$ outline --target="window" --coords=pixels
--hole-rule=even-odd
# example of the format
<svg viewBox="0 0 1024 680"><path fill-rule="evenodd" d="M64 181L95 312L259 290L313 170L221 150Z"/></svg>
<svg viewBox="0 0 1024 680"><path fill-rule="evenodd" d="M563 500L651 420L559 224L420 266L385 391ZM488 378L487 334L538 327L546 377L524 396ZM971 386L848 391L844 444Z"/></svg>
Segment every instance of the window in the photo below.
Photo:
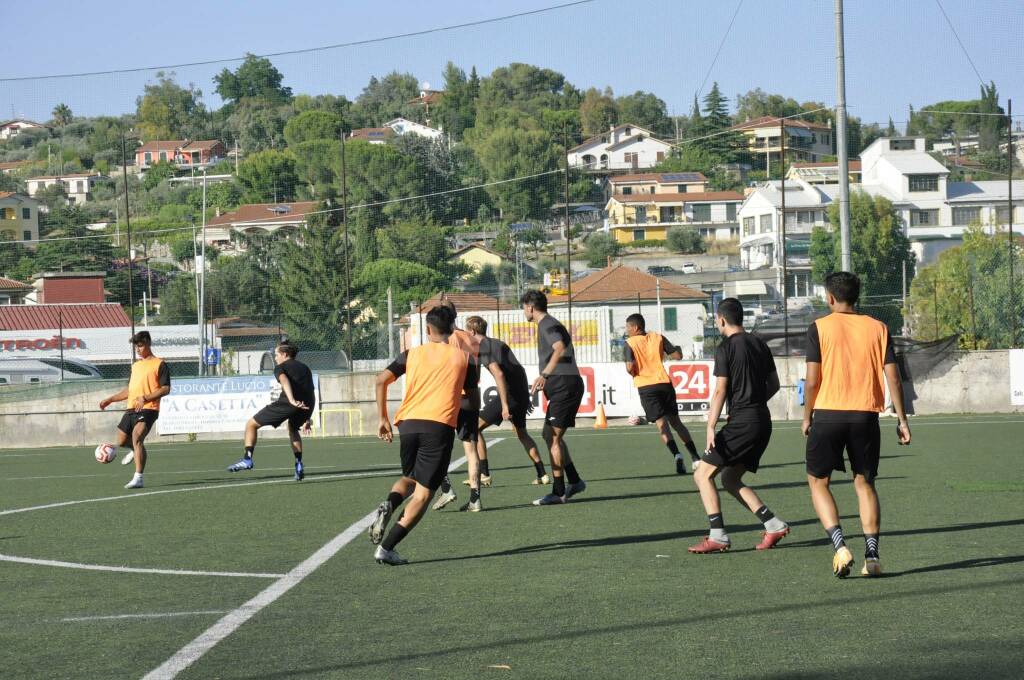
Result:
<svg viewBox="0 0 1024 680"><path fill-rule="evenodd" d="M647 219L647 206L637 206L635 210L635 216L637 224L642 224L646 223Z"/></svg>
<svg viewBox="0 0 1024 680"><path fill-rule="evenodd" d="M972 223L980 223L980 207L954 207L952 210L952 219L953 225L960 226L966 226Z"/></svg>
<svg viewBox="0 0 1024 680"><path fill-rule="evenodd" d="M925 192L938 191L938 175L908 175L909 185L909 192Z"/></svg>
<svg viewBox="0 0 1024 680"><path fill-rule="evenodd" d="M29 230L24 230L23 233L23 240L26 241L31 241L32 239L32 232Z"/></svg>
<svg viewBox="0 0 1024 680"><path fill-rule="evenodd" d="M915 150L915 143L913 139L890 139L889 147L891 151L898 151Z"/></svg>
<svg viewBox="0 0 1024 680"><path fill-rule="evenodd" d="M751 216L752 217L743 217L743 227L741 232L741 236L752 235L755 233L755 218Z"/></svg>
<svg viewBox="0 0 1024 680"><path fill-rule="evenodd" d="M786 282L787 295L790 297L809 297L812 292L812 287L810 277L810 272L792 272Z"/></svg>
<svg viewBox="0 0 1024 680"><path fill-rule="evenodd" d="M636 167L638 164L638 152L626 152L624 155L624 162L629 165Z"/></svg>
<svg viewBox="0 0 1024 680"><path fill-rule="evenodd" d="M14 208L0 208L0 219L14 219Z"/></svg>
<svg viewBox="0 0 1024 680"><path fill-rule="evenodd" d="M632 192L632 187L626 186L627 187L623 187L622 192L623 195L632 195L633 191Z"/></svg>
<svg viewBox="0 0 1024 680"><path fill-rule="evenodd" d="M652 187L649 187L649 194L653 194L657 191L656 190L654 186L650 186Z"/></svg>
<svg viewBox="0 0 1024 680"><path fill-rule="evenodd" d="M830 143L830 138L828 134L822 134L821 139L821 143L825 145L829 145Z"/></svg>
<svg viewBox="0 0 1024 680"><path fill-rule="evenodd" d="M760 233L768 233L773 231L773 222L771 214L760 215L759 219Z"/></svg>
<svg viewBox="0 0 1024 680"><path fill-rule="evenodd" d="M711 222L711 204L697 204L693 206L693 220L696 222Z"/></svg>
<svg viewBox="0 0 1024 680"><path fill-rule="evenodd" d="M168 152L163 151L159 152L159 158L162 162L167 160L167 153Z"/></svg>
<svg viewBox="0 0 1024 680"><path fill-rule="evenodd" d="M82 180L78 180L77 183L77 192L80 193L85 193L85 187L86 183Z"/></svg>
<svg viewBox="0 0 1024 680"><path fill-rule="evenodd" d="M149 165L152 161L152 153L150 152L145 152L144 155L144 163Z"/></svg>
<svg viewBox="0 0 1024 680"><path fill-rule="evenodd" d="M688 185L684 184L679 184L681 185L677 185L677 193L686 193L688 189Z"/></svg>
<svg viewBox="0 0 1024 680"><path fill-rule="evenodd" d="M910 217L911 226L933 226L938 225L939 217L939 212L936 208L929 210L911 210Z"/></svg>
<svg viewBox="0 0 1024 680"><path fill-rule="evenodd" d="M646 239L646 233L645 229L634 229L632 233L633 241L641 241Z"/></svg>
<svg viewBox="0 0 1024 680"><path fill-rule="evenodd" d="M656 160L659 162L663 161L665 157L665 153L662 151L658 151L656 154Z"/></svg>
<svg viewBox="0 0 1024 680"><path fill-rule="evenodd" d="M31 212L30 208L22 208L22 219L25 220L31 219Z"/></svg>
<svg viewBox="0 0 1024 680"><path fill-rule="evenodd" d="M665 307L663 310L663 329L666 331L677 331L678 327L677 308L673 307Z"/></svg>
<svg viewBox="0 0 1024 680"><path fill-rule="evenodd" d="M680 208L676 206L670 206L666 207L664 206L659 208L659 221L663 223L668 222L675 222L679 221L680 213Z"/></svg>
<svg viewBox="0 0 1024 680"><path fill-rule="evenodd" d="M1009 206L1005 205L997 205L996 208L996 221L1000 224L1005 224L1009 222L1010 215Z"/></svg>
<svg viewBox="0 0 1024 680"><path fill-rule="evenodd" d="M736 220L737 208L737 204L731 203L726 205L726 219L731 222Z"/></svg>

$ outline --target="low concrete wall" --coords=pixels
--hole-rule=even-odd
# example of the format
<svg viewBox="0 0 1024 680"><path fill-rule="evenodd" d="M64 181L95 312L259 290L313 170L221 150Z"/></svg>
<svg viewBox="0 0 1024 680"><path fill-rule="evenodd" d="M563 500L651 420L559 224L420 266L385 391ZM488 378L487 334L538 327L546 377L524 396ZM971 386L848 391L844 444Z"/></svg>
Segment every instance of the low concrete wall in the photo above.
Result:
<svg viewBox="0 0 1024 680"><path fill-rule="evenodd" d="M0 448L34 448L50 446L91 446L112 439L121 413L117 406L105 412L98 410L99 400L124 387L122 380L58 385L47 385L15 392L0 392ZM1010 405L1008 351L954 352L922 376L913 376L905 385L908 411L917 415L952 413L988 414L999 413L1024 413L1024 407ZM315 434L328 436L375 435L377 423L375 400L375 373L321 374L321 395L323 412L323 431L316 422ZM804 409L799 403L796 384L804 375L804 358L777 358L782 389L768 404L776 420L799 420ZM202 440L241 440L241 431L199 435ZM397 407L401 388L393 384L389 394L392 417ZM261 437L284 437L284 430L261 430ZM160 441L185 441L188 435L161 436ZM592 421L581 418L579 427L588 427ZM686 419L701 420L699 413Z"/></svg>

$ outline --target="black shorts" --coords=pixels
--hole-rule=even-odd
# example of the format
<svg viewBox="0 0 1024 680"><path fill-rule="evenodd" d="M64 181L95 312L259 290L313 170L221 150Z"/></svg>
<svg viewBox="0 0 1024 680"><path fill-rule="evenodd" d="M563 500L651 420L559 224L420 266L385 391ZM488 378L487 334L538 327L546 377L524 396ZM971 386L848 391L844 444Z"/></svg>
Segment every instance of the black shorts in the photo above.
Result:
<svg viewBox="0 0 1024 680"><path fill-rule="evenodd" d="M772 431L772 422L769 416L755 419L731 420L715 436L715 447L704 453L701 460L719 468L730 467L734 465L743 465L749 472L756 472L762 457L769 443Z"/></svg>
<svg viewBox="0 0 1024 680"><path fill-rule="evenodd" d="M806 468L809 475L820 479L830 477L833 471L846 471L844 449L849 459L853 473L862 475L869 481L873 481L878 473L880 453L880 430L877 416L858 422L834 422L813 418L806 446Z"/></svg>
<svg viewBox="0 0 1024 680"><path fill-rule="evenodd" d="M144 409L141 411L127 410L123 415L117 427L118 430L130 436L138 423L145 423L148 432L159 417L159 411L151 409Z"/></svg>
<svg viewBox="0 0 1024 680"><path fill-rule="evenodd" d="M667 383L662 383L642 387L638 389L641 404L648 422L654 422L668 415L678 414L678 410L675 391L672 385Z"/></svg>
<svg viewBox="0 0 1024 680"><path fill-rule="evenodd" d="M564 429L575 427L575 419L585 394L585 388L583 380L580 376L565 376L555 375L545 381L544 393L548 400L548 405L545 419L547 424L553 427Z"/></svg>
<svg viewBox="0 0 1024 680"><path fill-rule="evenodd" d="M311 416L312 410L315 404L306 404L311 408L307 409L297 408L286 402L277 401L270 404L262 409L253 416L258 425L263 426L271 425L276 428L286 421L292 429L299 430Z"/></svg>
<svg viewBox="0 0 1024 680"><path fill-rule="evenodd" d="M398 425L400 440L400 453L403 476L411 478L420 484L435 491L441 484L447 473L450 464L456 429L442 423L422 420L404 421Z"/></svg>
<svg viewBox="0 0 1024 680"><path fill-rule="evenodd" d="M526 417L530 410L530 401L528 395L520 396L514 398L510 397L510 422L516 427L522 429L526 428ZM486 404L479 414L480 419L488 426L497 426L503 422L500 398L494 398Z"/></svg>
<svg viewBox="0 0 1024 680"><path fill-rule="evenodd" d="M460 409L457 422L456 435L460 441L467 442L474 442L478 441L480 410Z"/></svg>

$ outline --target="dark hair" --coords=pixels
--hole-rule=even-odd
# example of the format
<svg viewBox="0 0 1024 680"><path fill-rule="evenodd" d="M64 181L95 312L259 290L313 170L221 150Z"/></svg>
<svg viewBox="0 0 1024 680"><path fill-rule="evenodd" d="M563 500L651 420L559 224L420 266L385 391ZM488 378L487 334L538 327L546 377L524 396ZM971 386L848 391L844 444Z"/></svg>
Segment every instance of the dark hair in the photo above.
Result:
<svg viewBox="0 0 1024 680"><path fill-rule="evenodd" d="M467 318L465 323L466 329L481 335L486 335L488 324L486 320L479 316L474 315Z"/></svg>
<svg viewBox="0 0 1024 680"><path fill-rule="evenodd" d="M725 320L728 325L742 327L743 323L743 308L742 304L738 299L730 297L720 301L717 308L717 314Z"/></svg>
<svg viewBox="0 0 1024 680"><path fill-rule="evenodd" d="M453 301L444 294L443 293L438 304L451 310L453 317L457 315L456 307Z"/></svg>
<svg viewBox="0 0 1024 680"><path fill-rule="evenodd" d="M642 314L638 313L634 313L627 317L626 324L632 325L641 330L642 331L646 331L645 324L645 319Z"/></svg>
<svg viewBox="0 0 1024 680"><path fill-rule="evenodd" d="M425 319L426 323L440 333L447 335L451 333L455 319L455 315L451 307L444 305L438 305L427 312Z"/></svg>
<svg viewBox="0 0 1024 680"><path fill-rule="evenodd" d="M277 346L277 350L289 358L294 359L297 355L298 351L298 347L289 340L282 340Z"/></svg>
<svg viewBox="0 0 1024 680"><path fill-rule="evenodd" d="M533 306L537 310L543 312L547 312L547 299L544 293L539 290L527 290L522 296L520 300L520 304Z"/></svg>
<svg viewBox="0 0 1024 680"><path fill-rule="evenodd" d="M841 271L829 274L825 278L825 286L828 292L839 302L853 305L857 303L859 299L861 285L859 277L849 272Z"/></svg>
<svg viewBox="0 0 1024 680"><path fill-rule="evenodd" d="M131 336L130 340L131 344L136 345L140 344L151 345L152 343L151 334L147 331L140 331Z"/></svg>

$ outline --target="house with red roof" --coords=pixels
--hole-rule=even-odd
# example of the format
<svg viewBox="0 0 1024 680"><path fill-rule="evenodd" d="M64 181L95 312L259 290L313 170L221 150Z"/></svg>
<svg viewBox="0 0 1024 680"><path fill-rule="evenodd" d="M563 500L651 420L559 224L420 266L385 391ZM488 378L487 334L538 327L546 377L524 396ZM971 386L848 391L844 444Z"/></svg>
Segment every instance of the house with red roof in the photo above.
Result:
<svg viewBox="0 0 1024 680"><path fill-rule="evenodd" d="M200 170L211 166L227 158L227 150L223 143L217 140L155 140L144 143L135 150L135 164L140 170L144 171L158 162L168 162L173 164L181 170Z"/></svg>
<svg viewBox="0 0 1024 680"><path fill-rule="evenodd" d="M794 118L784 119L772 116L764 116L733 125L730 129L743 135L746 139L749 152L758 169L766 169L771 177L771 168L778 170L782 151L782 127L786 132L786 157L788 162L802 161L813 162L823 162L835 153L834 148L835 137L831 124L821 124Z"/></svg>
<svg viewBox="0 0 1024 680"><path fill-rule="evenodd" d="M572 166L594 171L605 171L609 170L632 171L653 167L666 158L673 147L667 142L655 138L649 130L633 124L625 124L617 126L611 126L608 132L593 136L568 151L568 162Z"/></svg>
<svg viewBox="0 0 1024 680"><path fill-rule="evenodd" d="M274 233L283 230L301 231L307 227L307 216L319 209L316 201L303 201L286 203L243 204L233 211L218 215L206 223L206 241L229 252L236 247L232 234L244 234L249 235Z"/></svg>

